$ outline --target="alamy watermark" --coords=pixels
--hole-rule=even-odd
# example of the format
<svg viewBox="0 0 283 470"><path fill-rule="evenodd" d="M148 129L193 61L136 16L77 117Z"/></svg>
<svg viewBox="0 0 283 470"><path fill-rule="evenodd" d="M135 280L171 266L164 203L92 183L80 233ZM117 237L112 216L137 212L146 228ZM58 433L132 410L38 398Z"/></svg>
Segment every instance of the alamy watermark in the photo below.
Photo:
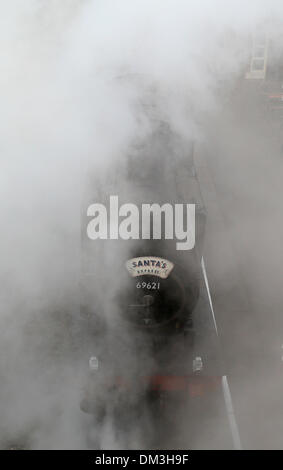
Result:
<svg viewBox="0 0 283 470"><path fill-rule="evenodd" d="M92 240L102 239L104 240L109 239L116 240L120 238L124 240L137 239L147 240L152 239L176 239L176 250L190 250L194 248L195 244L195 204L173 204L167 203L160 205L156 203L150 204L146 203L142 204L140 209L136 204L126 203L119 207L119 203L118 196L110 196L109 201L109 215L107 208L104 204L96 203L90 205L87 210L87 216L92 217L87 226L87 235Z"/></svg>

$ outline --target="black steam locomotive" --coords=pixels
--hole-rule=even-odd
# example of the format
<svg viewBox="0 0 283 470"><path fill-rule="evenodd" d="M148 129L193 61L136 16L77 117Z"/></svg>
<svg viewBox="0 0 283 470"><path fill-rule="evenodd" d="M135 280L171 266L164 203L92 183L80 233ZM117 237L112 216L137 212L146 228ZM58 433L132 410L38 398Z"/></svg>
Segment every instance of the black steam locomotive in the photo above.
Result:
<svg viewBox="0 0 283 470"><path fill-rule="evenodd" d="M86 200L82 224L82 239L81 314L87 324L87 339L83 341L89 361L90 379L86 388L86 394L81 407L86 412L97 412L97 403L103 403L100 408L105 410L105 400L111 401L105 390L130 389L143 390L145 395L155 391L160 398L160 391L184 388L187 377L192 373L201 371L201 358L196 356L193 349L194 335L193 313L198 303L200 294L201 262L206 217L194 164L193 145L177 135L165 123L158 123L154 132L144 142L134 145L124 168L116 168L106 185L96 186L96 199L106 207L111 196L118 195L120 204L130 203L141 209L141 204L176 205L195 205L195 238L192 250L176 249L180 240L174 233L172 237L164 236L166 220L162 213L159 220L161 224L161 238L154 237L154 219L151 218L146 238L119 239L118 235L111 239L104 238L90 239L86 234L90 219L89 212L93 217L96 211L86 211L94 199L92 193ZM100 398L93 398L96 394L100 385ZM189 224L189 220L183 219L184 226ZM112 224L107 213L107 224ZM181 360L186 356L186 361Z"/></svg>

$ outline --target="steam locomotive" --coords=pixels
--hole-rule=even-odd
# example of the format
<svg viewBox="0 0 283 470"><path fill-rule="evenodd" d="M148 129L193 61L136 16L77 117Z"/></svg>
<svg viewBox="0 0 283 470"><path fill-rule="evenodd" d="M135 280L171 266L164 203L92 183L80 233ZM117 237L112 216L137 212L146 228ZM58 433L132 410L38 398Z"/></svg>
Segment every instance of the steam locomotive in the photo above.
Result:
<svg viewBox="0 0 283 470"><path fill-rule="evenodd" d="M90 240L86 235L86 228L89 222L84 209L82 241L82 291L81 308L82 316L87 319L88 340L84 341L89 361L89 380L81 407L88 413L97 413L97 404L101 403L100 409L105 411L105 401L113 402L113 392L119 390L119 401L121 409L121 390L131 390L131 395L154 396L158 403L163 393L190 389L194 393L194 375L200 376L203 368L202 358L195 344L196 327L194 317L196 309L200 302L203 278L201 265L206 216L194 163L194 148L191 142L185 142L164 123L158 123L155 130L145 143L137 144L132 150L123 169L116 168L111 183L108 179L107 189L103 184L98 194L99 200L106 205L111 194L119 195L120 202L129 201L137 207L146 204L195 204L195 243L191 250L176 250L178 239L164 236L158 239L151 236L145 239L104 239ZM150 220L149 234L154 233L154 219ZM98 383L101 387L100 398L97 398ZM93 199L89 197L85 205L86 208ZM166 222L161 216L163 227ZM124 396L129 397L127 391Z"/></svg>

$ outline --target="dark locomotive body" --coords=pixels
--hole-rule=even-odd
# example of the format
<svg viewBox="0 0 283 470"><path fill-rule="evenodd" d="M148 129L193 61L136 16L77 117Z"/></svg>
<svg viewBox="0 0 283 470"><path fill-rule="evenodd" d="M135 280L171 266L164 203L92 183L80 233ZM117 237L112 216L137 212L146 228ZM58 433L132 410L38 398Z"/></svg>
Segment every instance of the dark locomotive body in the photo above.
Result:
<svg viewBox="0 0 283 470"><path fill-rule="evenodd" d="M165 391L187 393L188 377L195 372L199 373L201 367L194 367L197 359L194 344L195 331L193 321L193 313L199 301L202 252L206 218L193 159L193 144L184 141L170 130L164 123L158 123L156 129L146 142L134 146L124 168L116 168L106 186L96 186L96 199L107 206L110 195L118 195L120 204L131 202L138 207L142 204L195 204L195 247L190 250L176 250L177 239L99 240L89 240L86 236L87 219L85 215L88 204L93 202L94 196L91 191L85 201L82 224L81 312L87 333L83 341L87 358L94 360L95 367L90 371L85 396L80 407L85 411L105 416L105 409L109 404L120 403L115 412L120 426L124 415L129 415L128 408L135 415L141 404L155 403L154 414L161 403ZM160 262L162 266L169 263L170 271L166 277L160 276L159 266L154 265L153 261ZM126 268L135 262L134 269L141 271L135 276ZM144 265L139 267L139 260Z"/></svg>
<svg viewBox="0 0 283 470"><path fill-rule="evenodd" d="M102 290L108 290L109 282L113 288L111 301L117 310L117 318L144 329L153 330L164 329L169 334L188 325L199 296L199 280L201 276L201 262L205 225L205 213L194 164L192 143L184 141L170 130L169 126L159 122L155 131L146 141L134 146L122 171L114 169L112 178L107 184L107 188L102 186L96 193L96 198L107 206L110 195L118 195L120 204L131 202L140 208L142 204L187 204L195 204L195 247L190 250L177 250L178 239L165 239L163 230L161 230L161 239L120 240L88 240L86 236L87 217L83 217L82 252L82 309L90 316L100 314L98 304L104 304L103 299L97 302ZM157 270L144 269L145 273L133 278L126 268L127 260L135 259L139 262L148 263L154 268L152 258L173 264L172 272L165 278L160 277ZM112 258L109 266L104 260L108 258ZM89 202L93 199L94 195L90 193ZM93 290L93 296L88 294ZM101 284L101 289L96 287Z"/></svg>

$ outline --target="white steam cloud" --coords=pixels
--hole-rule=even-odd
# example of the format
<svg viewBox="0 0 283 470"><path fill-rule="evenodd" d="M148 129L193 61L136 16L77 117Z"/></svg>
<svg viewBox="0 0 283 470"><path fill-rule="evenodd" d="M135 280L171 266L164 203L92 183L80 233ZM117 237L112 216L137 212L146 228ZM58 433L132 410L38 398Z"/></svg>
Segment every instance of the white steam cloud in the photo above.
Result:
<svg viewBox="0 0 283 470"><path fill-rule="evenodd" d="M79 302L76 296L80 261L80 203L87 173L106 180L114 163L123 166L129 146L135 141L145 139L151 132L151 118L143 110L143 103L152 99L150 90L155 89L154 113L185 138L204 140L206 118L219 111L223 97L243 74L249 59L249 49L246 45L255 26L270 18L283 18L282 1L243 1L123 0L119 2L112 0L2 0L0 10L1 173L0 178L1 241L0 249L1 308L0 313L0 441L4 447L16 441L34 448L85 448L85 425L78 406L81 379L78 365L72 354L72 336L76 333ZM108 422L103 432L104 447L123 446ZM132 445L140 445L137 429Z"/></svg>

